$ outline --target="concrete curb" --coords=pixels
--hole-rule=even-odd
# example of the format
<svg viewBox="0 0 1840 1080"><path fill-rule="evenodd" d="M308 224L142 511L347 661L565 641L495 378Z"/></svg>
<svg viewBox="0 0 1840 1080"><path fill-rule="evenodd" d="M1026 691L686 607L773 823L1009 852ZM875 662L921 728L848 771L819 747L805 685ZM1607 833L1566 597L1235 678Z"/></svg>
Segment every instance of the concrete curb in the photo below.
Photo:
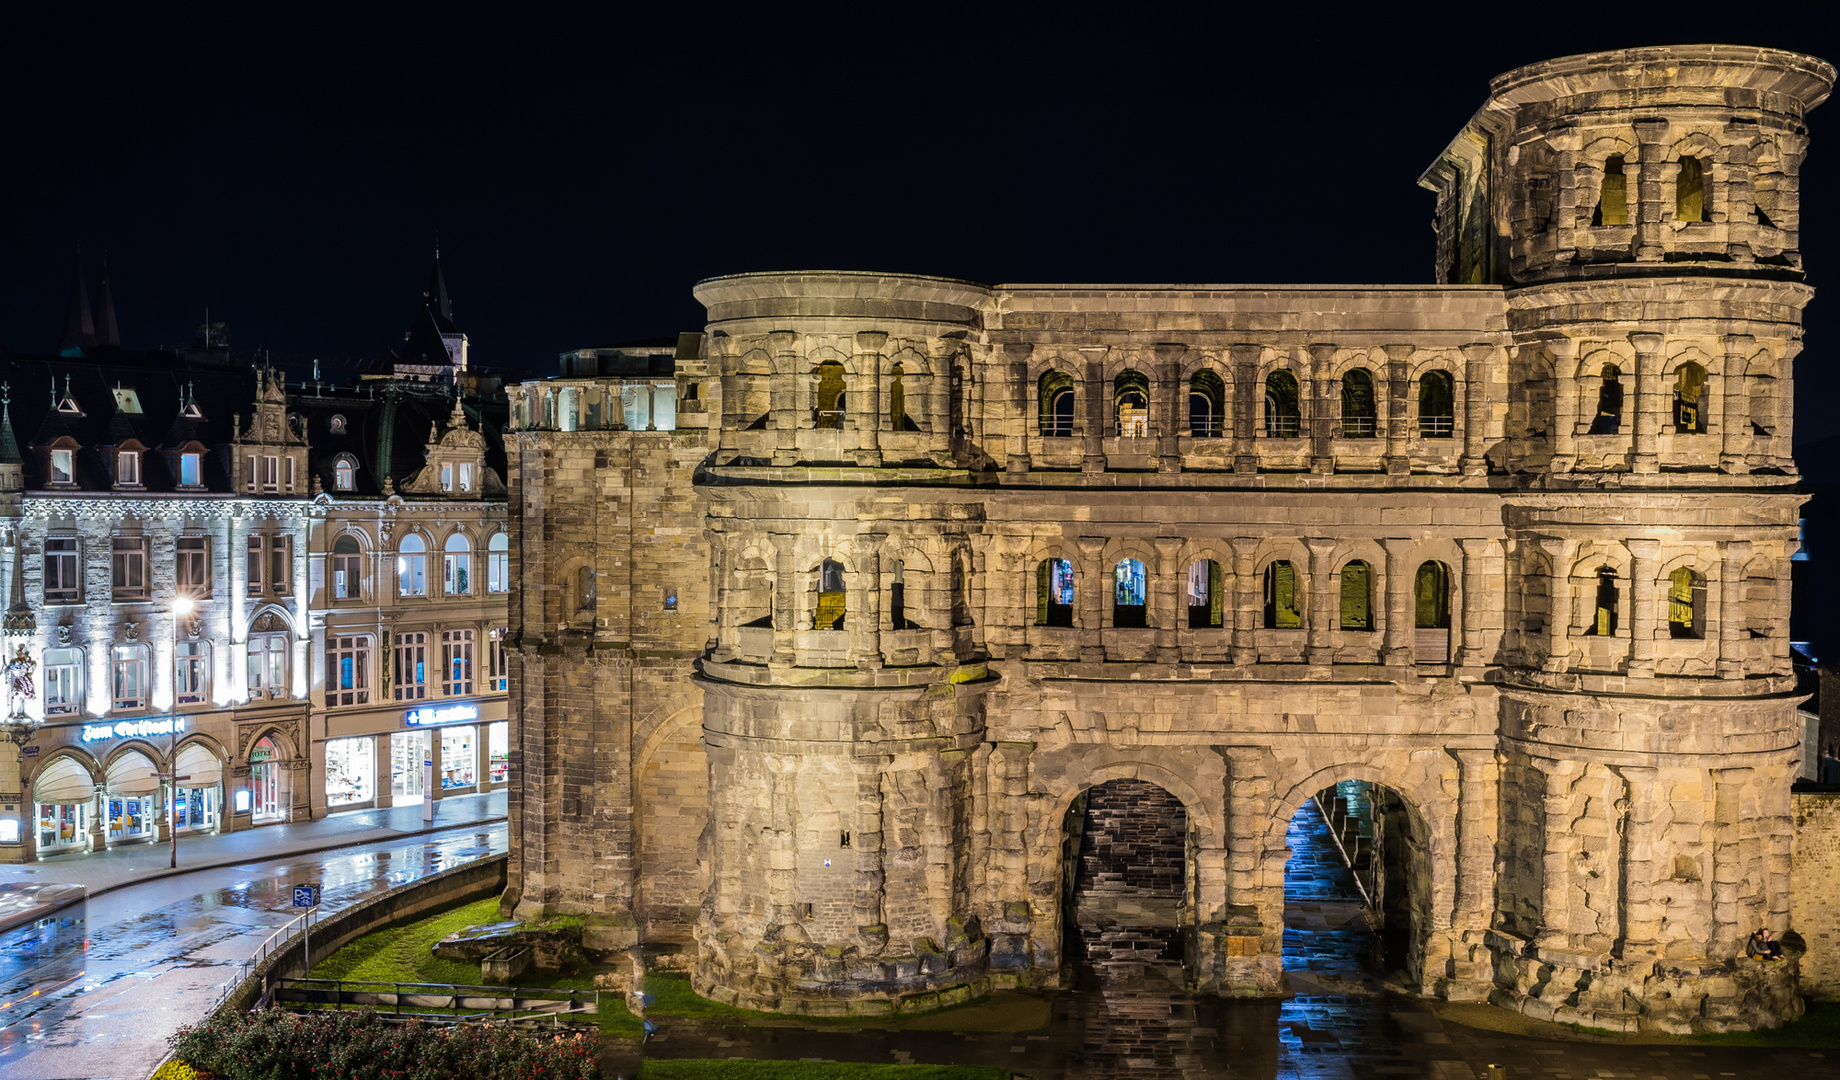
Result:
<svg viewBox="0 0 1840 1080"><path fill-rule="evenodd" d="M256 853L243 857L198 865L164 869L95 889L87 889L84 894L44 910L38 910L0 920L0 935L43 918L47 918L76 904L121 889L171 877L240 865L321 853L342 848L360 846L509 821L508 815L504 815L398 833L391 836L354 840L350 837L320 845L274 852Z"/></svg>

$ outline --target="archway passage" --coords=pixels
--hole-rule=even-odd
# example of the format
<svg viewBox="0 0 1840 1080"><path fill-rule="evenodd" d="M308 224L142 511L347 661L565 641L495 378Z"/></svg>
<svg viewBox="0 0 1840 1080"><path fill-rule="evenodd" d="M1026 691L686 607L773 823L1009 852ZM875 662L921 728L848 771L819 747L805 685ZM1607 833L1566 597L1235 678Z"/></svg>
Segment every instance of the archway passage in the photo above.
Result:
<svg viewBox="0 0 1840 1080"><path fill-rule="evenodd" d="M1300 994L1337 994L1402 977L1407 985L1417 985L1423 916L1429 904L1425 831L1400 795L1383 786L1359 781L1344 781L1317 794L1294 814L1286 838L1292 853L1286 866L1284 964L1293 992Z"/></svg>
<svg viewBox="0 0 1840 1080"><path fill-rule="evenodd" d="M1067 883L1065 940L1076 986L1114 991L1179 989L1184 986L1191 907L1188 896L1190 847L1188 814L1180 800L1158 786L1141 780L1119 779L1095 786L1077 799L1068 811L1066 826Z"/></svg>

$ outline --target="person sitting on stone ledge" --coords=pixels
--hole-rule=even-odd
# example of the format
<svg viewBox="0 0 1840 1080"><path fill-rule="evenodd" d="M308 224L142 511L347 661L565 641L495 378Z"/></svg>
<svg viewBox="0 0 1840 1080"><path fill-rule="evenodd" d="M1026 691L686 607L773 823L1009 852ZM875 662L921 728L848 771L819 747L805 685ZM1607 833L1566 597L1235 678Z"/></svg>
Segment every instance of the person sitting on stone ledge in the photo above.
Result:
<svg viewBox="0 0 1840 1080"><path fill-rule="evenodd" d="M1766 961L1783 959L1783 947L1781 942L1774 940L1767 927L1760 927L1747 941L1747 956L1756 959Z"/></svg>

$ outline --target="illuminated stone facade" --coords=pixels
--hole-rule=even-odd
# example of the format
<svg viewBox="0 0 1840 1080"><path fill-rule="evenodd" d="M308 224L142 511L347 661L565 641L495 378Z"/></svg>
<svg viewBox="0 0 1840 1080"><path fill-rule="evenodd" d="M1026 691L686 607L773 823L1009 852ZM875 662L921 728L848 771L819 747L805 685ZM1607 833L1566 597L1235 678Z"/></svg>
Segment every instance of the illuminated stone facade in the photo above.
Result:
<svg viewBox="0 0 1840 1080"><path fill-rule="evenodd" d="M1693 1030L1770 1025L1799 1012L1795 968L1741 959L1749 929L1790 930L1791 783L1801 758L1787 635L1789 559L1797 545L1790 385L1807 300L1796 233L1805 112L1826 98L1835 73L1820 60L1768 50L1705 45L1571 57L1510 72L1420 182L1438 195L1435 286L987 286L938 278L835 272L750 273L698 284L709 327L678 350L676 431L620 430L634 378L578 369L512 391L513 654L515 909L604 915L599 943L693 937L698 990L749 1007L808 1012L884 1012L1064 977L1069 809L1093 787L1121 778L1152 783L1181 801L1189 840L1176 917L1193 986L1222 994L1279 993L1286 824L1305 799L1343 779L1380 784L1400 817L1387 891L1408 923L1406 969L1424 991L1602 1027Z"/></svg>

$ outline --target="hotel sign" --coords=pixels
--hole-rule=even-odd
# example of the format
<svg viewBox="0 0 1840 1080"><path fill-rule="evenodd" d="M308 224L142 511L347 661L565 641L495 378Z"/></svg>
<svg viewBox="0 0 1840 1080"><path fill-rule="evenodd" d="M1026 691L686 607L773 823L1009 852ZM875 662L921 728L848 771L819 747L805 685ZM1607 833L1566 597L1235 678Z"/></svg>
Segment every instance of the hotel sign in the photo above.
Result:
<svg viewBox="0 0 1840 1080"><path fill-rule="evenodd" d="M86 743L110 739L182 734L186 729L187 721L183 718L166 718L157 720L122 721L112 724L99 724L85 725L82 729L80 739Z"/></svg>
<svg viewBox="0 0 1840 1080"><path fill-rule="evenodd" d="M407 726L434 726L474 721L479 718L479 707L471 704L457 704L437 707L433 706L412 709L405 714L404 721Z"/></svg>

